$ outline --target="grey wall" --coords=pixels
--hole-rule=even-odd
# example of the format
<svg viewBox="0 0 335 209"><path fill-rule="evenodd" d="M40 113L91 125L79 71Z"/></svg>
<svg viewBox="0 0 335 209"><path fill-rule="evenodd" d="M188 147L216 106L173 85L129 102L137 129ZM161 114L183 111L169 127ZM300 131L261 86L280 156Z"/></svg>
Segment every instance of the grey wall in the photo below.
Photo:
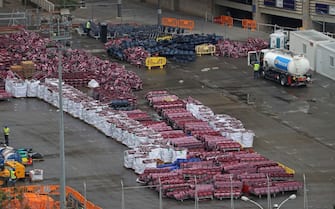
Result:
<svg viewBox="0 0 335 209"><path fill-rule="evenodd" d="M170 10L183 12L196 16L205 17L206 13L206 12L211 13L212 11L212 1L210 0L161 0L161 8ZM158 0L140 0L143 2L149 3L155 5L157 5Z"/></svg>

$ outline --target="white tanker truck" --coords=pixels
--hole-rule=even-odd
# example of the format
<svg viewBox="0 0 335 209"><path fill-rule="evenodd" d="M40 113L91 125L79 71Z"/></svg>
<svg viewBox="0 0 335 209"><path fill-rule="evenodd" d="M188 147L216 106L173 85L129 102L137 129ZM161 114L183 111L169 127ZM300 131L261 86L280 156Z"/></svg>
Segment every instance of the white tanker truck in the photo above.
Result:
<svg viewBox="0 0 335 209"><path fill-rule="evenodd" d="M310 65L308 60L304 56L296 54L290 51L283 49L264 49L260 51L254 51L248 52L248 65L253 65L256 61L261 65L260 74L263 78L279 82L283 86L305 86L311 79L311 75L307 74L310 69Z"/></svg>

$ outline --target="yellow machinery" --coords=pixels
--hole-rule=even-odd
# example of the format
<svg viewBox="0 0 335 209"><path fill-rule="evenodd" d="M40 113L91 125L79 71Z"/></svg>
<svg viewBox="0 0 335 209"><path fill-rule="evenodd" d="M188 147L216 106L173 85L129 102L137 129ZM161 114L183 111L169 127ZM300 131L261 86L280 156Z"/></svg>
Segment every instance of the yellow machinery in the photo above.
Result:
<svg viewBox="0 0 335 209"><path fill-rule="evenodd" d="M200 56L205 54L209 54L213 56L216 51L216 49L215 45L211 44L200 44L202 45L197 45L195 48L195 50L197 54L198 55Z"/></svg>
<svg viewBox="0 0 335 209"><path fill-rule="evenodd" d="M18 180L21 179L25 179L26 177L25 170L25 166L22 164L18 162L14 161L6 161L5 164L5 168L10 169L15 169L15 174Z"/></svg>
<svg viewBox="0 0 335 209"><path fill-rule="evenodd" d="M10 172L7 168L3 168L0 172L0 186L6 186L8 181L10 177Z"/></svg>
<svg viewBox="0 0 335 209"><path fill-rule="evenodd" d="M148 67L149 71L152 67L160 67L161 69L165 66L167 61L165 57L147 57L145 62L147 67Z"/></svg>

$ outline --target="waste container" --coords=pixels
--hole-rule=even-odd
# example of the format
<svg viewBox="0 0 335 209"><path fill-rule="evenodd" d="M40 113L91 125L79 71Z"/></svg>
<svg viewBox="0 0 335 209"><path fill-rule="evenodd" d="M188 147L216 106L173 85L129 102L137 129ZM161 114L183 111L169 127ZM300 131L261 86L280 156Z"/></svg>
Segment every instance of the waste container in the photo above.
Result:
<svg viewBox="0 0 335 209"><path fill-rule="evenodd" d="M106 43L107 41L107 23L101 23L100 30L100 36L101 42Z"/></svg>

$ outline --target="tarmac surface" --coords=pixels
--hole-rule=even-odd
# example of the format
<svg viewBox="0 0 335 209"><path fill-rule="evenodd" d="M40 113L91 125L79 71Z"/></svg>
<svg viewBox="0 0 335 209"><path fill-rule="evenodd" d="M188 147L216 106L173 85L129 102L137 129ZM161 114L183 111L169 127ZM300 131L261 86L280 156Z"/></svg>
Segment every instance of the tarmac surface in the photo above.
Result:
<svg viewBox="0 0 335 209"><path fill-rule="evenodd" d="M296 171L296 179L303 182L303 173L306 177L307 196L302 190L297 192L297 199L288 201L282 208L304 208L321 209L332 208L335 203L335 127L333 122L335 118L335 82L317 74L313 74L313 82L305 88L293 88L283 87L276 83L260 79L253 80L252 70L246 65L246 58L237 59L209 56L200 56L195 62L183 65L169 62L164 70L139 68L124 63L128 70L136 71L143 80L143 90L136 92L140 109L150 110L144 100L145 93L151 90L168 90L182 98L192 96L211 108L216 114L225 113L240 119L247 129L255 130L254 149L262 155L291 167ZM123 151L128 149L114 140L105 136L94 128L70 116L65 114L65 123L66 183L84 194L84 182L87 186L86 195L89 200L105 209L121 208L121 179L125 186L136 186L136 176L133 171L123 167ZM10 144L15 147L31 147L45 156L45 161L35 163L33 168L41 168L45 171L43 184L58 184L60 173L59 168L58 111L53 107L37 99L14 99L0 103L0 124L7 124L11 129ZM125 209L145 208L150 209L159 208L158 193L147 188L125 190ZM124 16L122 22L137 20L140 23L154 24L157 20L155 8L149 5L123 1ZM74 12L76 22L84 21L93 12L95 19L101 21L122 21L116 18L116 5L105 6L107 1L99 1L103 6L96 5L92 8L82 9ZM195 32L204 33L228 34L230 39L243 40L250 36L265 37L261 32L250 33L236 27L224 32L220 26L197 19ZM73 34L73 47L89 51L103 59L110 59L106 54L100 52L104 45L99 41ZM180 208L186 209L194 208L194 201L179 201L163 198L163 208L175 209ZM230 200L200 201L199 208L230 208ZM250 203L235 199L234 204L235 208L256 208ZM279 203L287 198L289 194L272 197L272 203ZM250 197L266 208L267 198ZM163 11L163 15L182 16ZM303 197L307 198L308 208Z"/></svg>

